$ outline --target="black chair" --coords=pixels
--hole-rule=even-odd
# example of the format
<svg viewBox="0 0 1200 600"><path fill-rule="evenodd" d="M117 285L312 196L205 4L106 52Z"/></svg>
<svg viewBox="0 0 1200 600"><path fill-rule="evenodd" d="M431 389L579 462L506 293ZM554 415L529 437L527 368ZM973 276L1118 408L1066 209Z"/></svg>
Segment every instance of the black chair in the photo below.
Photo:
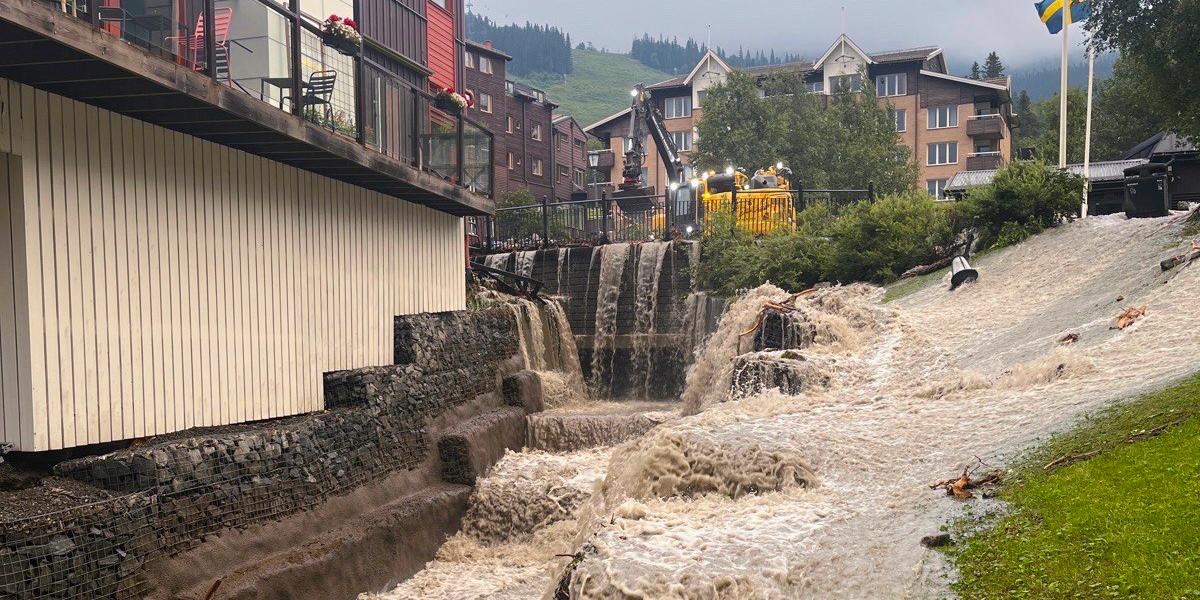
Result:
<svg viewBox="0 0 1200 600"><path fill-rule="evenodd" d="M303 90L301 101L303 109L320 105L324 107L323 112L327 124L333 129L332 110L332 94L335 88L337 73L332 70L311 72L307 82L302 82ZM281 101L294 102L291 96L285 96Z"/></svg>

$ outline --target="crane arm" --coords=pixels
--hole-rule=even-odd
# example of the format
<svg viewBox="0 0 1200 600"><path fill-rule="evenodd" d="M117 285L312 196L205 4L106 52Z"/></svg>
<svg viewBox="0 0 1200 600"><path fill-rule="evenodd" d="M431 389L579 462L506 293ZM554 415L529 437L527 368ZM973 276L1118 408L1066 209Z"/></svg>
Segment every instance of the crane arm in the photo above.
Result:
<svg viewBox="0 0 1200 600"><path fill-rule="evenodd" d="M638 84L634 91L630 117L629 137L632 141L629 149L625 154L622 190L632 190L646 187L642 175L646 153L646 149L643 141L647 133L653 140L658 153L665 167L668 181L682 183L683 163L673 139L665 129L662 116L652 101L651 95L642 84Z"/></svg>

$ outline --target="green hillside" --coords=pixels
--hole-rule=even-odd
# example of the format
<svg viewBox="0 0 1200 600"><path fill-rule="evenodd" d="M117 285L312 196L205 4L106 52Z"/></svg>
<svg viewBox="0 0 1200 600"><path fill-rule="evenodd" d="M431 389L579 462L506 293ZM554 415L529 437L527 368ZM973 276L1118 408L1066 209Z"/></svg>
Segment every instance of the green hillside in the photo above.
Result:
<svg viewBox="0 0 1200 600"><path fill-rule="evenodd" d="M649 84L669 79L671 75L647 67L627 55L575 49L573 53L574 72L565 78L557 75L534 75L518 79L523 82L545 90L553 101L561 105L559 112L572 115L585 127L629 106L629 91L634 84L641 82Z"/></svg>

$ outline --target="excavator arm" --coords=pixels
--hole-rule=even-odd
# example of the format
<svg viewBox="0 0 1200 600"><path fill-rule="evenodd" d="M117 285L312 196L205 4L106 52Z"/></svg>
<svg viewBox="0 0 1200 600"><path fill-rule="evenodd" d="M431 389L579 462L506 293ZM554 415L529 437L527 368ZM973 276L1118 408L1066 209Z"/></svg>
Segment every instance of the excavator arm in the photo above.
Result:
<svg viewBox="0 0 1200 600"><path fill-rule="evenodd" d="M669 182L683 184L682 178L684 169L678 150L671 135L666 131L661 113L653 103L650 92L642 84L638 84L633 91L633 98L630 114L629 139L633 141L625 154L623 177L617 197L625 196L650 195L652 191L647 189L643 176L646 153L644 139L648 134L653 140L657 151L665 167L667 176Z"/></svg>

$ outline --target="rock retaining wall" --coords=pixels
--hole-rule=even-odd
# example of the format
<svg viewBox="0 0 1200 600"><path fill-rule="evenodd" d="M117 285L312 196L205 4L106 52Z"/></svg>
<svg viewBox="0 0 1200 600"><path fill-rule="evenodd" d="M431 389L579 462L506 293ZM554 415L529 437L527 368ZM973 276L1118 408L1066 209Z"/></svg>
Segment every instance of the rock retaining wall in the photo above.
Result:
<svg viewBox="0 0 1200 600"><path fill-rule="evenodd" d="M518 353L515 318L508 309L397 317L396 321L396 357L400 364L326 374L326 411L272 422L183 432L109 454L66 461L55 466L55 475L82 483L95 494L70 509L0 524L0 598L137 598L142 564L151 559L175 555L199 544L208 535L229 528L240 528L285 517L397 472L416 469L437 456L427 428L429 420L491 393L502 404L500 384L505 363Z"/></svg>

